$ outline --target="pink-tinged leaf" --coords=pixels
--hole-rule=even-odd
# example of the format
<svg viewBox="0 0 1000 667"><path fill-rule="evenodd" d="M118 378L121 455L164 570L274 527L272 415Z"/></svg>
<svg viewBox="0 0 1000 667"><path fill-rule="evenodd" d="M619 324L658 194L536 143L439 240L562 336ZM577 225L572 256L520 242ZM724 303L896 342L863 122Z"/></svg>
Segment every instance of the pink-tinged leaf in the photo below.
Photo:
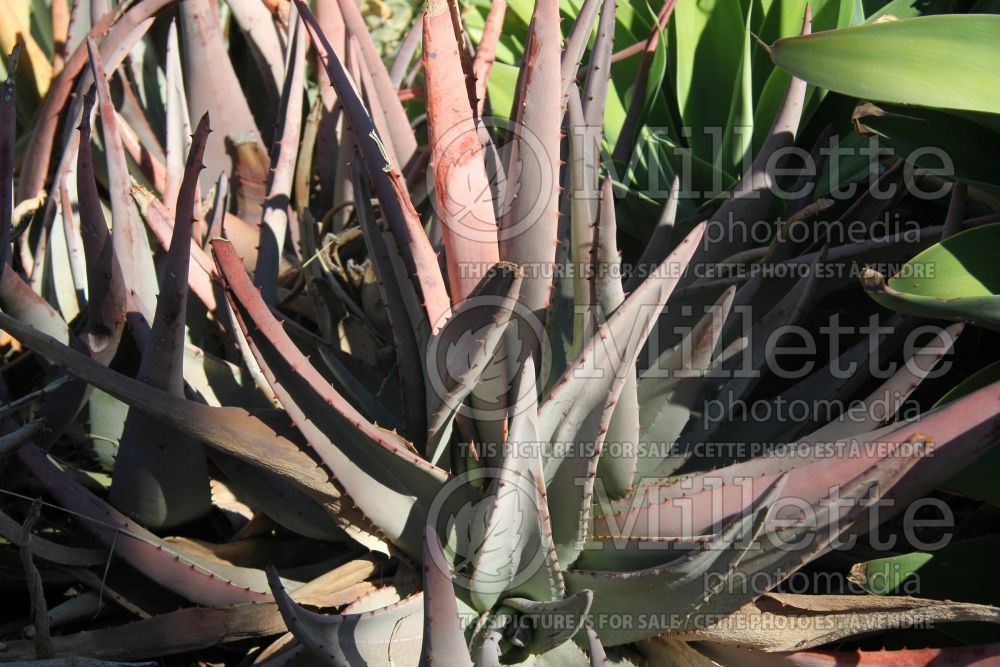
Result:
<svg viewBox="0 0 1000 667"><path fill-rule="evenodd" d="M415 20L401 41L393 57L392 64L389 69L389 77L394 87L399 88L402 84L403 80L420 45L423 31L421 22ZM323 16L317 15L323 25Z"/></svg>
<svg viewBox="0 0 1000 667"><path fill-rule="evenodd" d="M472 667L472 661L460 620L450 568L440 541L433 528L429 527L425 531L423 555L424 627L420 664L424 667L436 664L460 667Z"/></svg>
<svg viewBox="0 0 1000 667"><path fill-rule="evenodd" d="M191 133L191 121L185 91L176 22L172 20L168 30L165 67L166 89L166 164L165 187L160 191L164 201L172 213L177 196Z"/></svg>
<svg viewBox="0 0 1000 667"><path fill-rule="evenodd" d="M396 165L400 163L389 129L389 122L384 109L378 97L374 80L370 69L362 54L359 42L353 35L348 35L347 51L348 53L347 64L354 82L359 88L365 105L376 128L387 163Z"/></svg>
<svg viewBox="0 0 1000 667"><path fill-rule="evenodd" d="M141 143L139 136L120 113L115 113L124 149L140 169L143 176L149 180L158 191L162 191L166 189L168 170L163 161Z"/></svg>
<svg viewBox="0 0 1000 667"><path fill-rule="evenodd" d="M614 40L617 0L603 0L597 35L590 56L582 99L587 125L596 128L603 128L608 89L611 73L611 57Z"/></svg>
<svg viewBox="0 0 1000 667"><path fill-rule="evenodd" d="M576 82L578 71L585 51L593 31L594 20L601 5L601 0L584 0L565 44L561 59L561 81L562 103L565 108L571 86Z"/></svg>
<svg viewBox="0 0 1000 667"><path fill-rule="evenodd" d="M431 333L442 324L450 309L450 304L436 256L407 192L405 184L397 168L389 162L381 145L378 133L339 57L322 31L315 17L303 0L295 0L301 15L309 30L331 82L337 90L352 128L370 180L374 186L381 206L382 215L386 218L407 272L419 288ZM341 5L347 25L352 26L345 7L351 0L346 0Z"/></svg>
<svg viewBox="0 0 1000 667"><path fill-rule="evenodd" d="M500 259L522 265L528 276L522 287L521 301L543 323L549 302L557 241L562 100L552 93L560 87L560 24L558 0L539 0L535 5L519 80L512 130L513 136L509 161L506 171L508 185L500 231Z"/></svg>
<svg viewBox="0 0 1000 667"><path fill-rule="evenodd" d="M112 214L112 240L117 258L127 285L136 299L141 313L150 322L156 302L157 289L155 269L146 239L138 222L135 208L130 195L130 178L103 62L97 44L89 37L87 42L91 73L95 82L101 122L101 133L104 141Z"/></svg>
<svg viewBox="0 0 1000 667"><path fill-rule="evenodd" d="M772 480L766 493L752 506L726 523L718 535L692 549L672 554L676 558L658 566L630 572L614 572L571 570L566 573L567 589L572 592L588 590L593 592L593 603L589 611L603 646L612 646L644 639L652 633L638 620L656 618L660 631L675 631L704 624L701 612L706 603L721 595L727 581L752 552L751 547L762 535L767 522L773 514L784 479ZM610 619L621 619L622 623L612 623Z"/></svg>
<svg viewBox="0 0 1000 667"><path fill-rule="evenodd" d="M273 96L280 90L282 82L286 77L285 58L278 23L261 0L225 0L232 11L233 18L249 42L251 52L267 82L273 86L270 92Z"/></svg>
<svg viewBox="0 0 1000 667"><path fill-rule="evenodd" d="M322 377L293 343L263 302L243 269L242 262L228 242L217 238L212 244L219 270L226 284L227 295L253 354L272 388L298 428L364 514L406 553L419 554L423 527L434 499L449 475L415 454L412 445L396 434L372 425ZM456 493L455 502L461 502L463 493Z"/></svg>
<svg viewBox="0 0 1000 667"><path fill-rule="evenodd" d="M330 475L301 449L305 444L287 421L277 420L267 413L232 407L213 407L176 397L166 392L111 370L5 313L0 313L0 327L54 364L65 367L69 372L120 400L153 416L160 422L177 429L245 462L263 468L292 482L312 495L328 503L337 501L341 494L330 482Z"/></svg>
<svg viewBox="0 0 1000 667"><path fill-rule="evenodd" d="M108 365L116 354L125 323L126 289L122 272L109 231L98 192L91 145L91 114L95 99L91 93L85 101L83 120L80 125L80 139L76 176L81 227L81 238L87 265L87 277L89 306L87 312L87 330L82 340L89 355L104 365ZM72 216L72 209L63 213Z"/></svg>
<svg viewBox="0 0 1000 667"><path fill-rule="evenodd" d="M228 55L217 13L212 6L212 0L185 0L179 4L181 36L186 56L184 78L187 85L187 98L192 119L211 112L216 128L206 150L206 190L220 171L230 171L230 162L225 149L225 138L230 137L243 137L260 144L261 137Z"/></svg>
<svg viewBox="0 0 1000 667"><path fill-rule="evenodd" d="M56 136L64 111L70 107L67 128L76 128L82 108L82 100L68 103L81 74L82 91L89 85L89 72L84 73L88 59L88 49L86 43L81 43L66 62L64 67L54 80L37 113L37 122L26 149L17 189L16 200L21 201L28 199L44 187L51 164ZM142 34L142 27L150 17L178 0L147 0L130 6L122 13L110 12L101 17L91 29L88 36L99 40L106 65L112 70L116 68ZM64 162L61 157L57 162Z"/></svg>
<svg viewBox="0 0 1000 667"><path fill-rule="evenodd" d="M398 167L405 172L409 167L417 151L417 142L408 118L372 38L368 27L355 0L337 0L347 33L357 40L364 60L371 73L375 88L375 93L385 114L392 143L395 148L399 162ZM335 83L336 78L331 75L330 79L338 89L340 96L345 95ZM355 132L360 132L362 127L354 125ZM296 0L296 4L301 4L301 0Z"/></svg>
<svg viewBox="0 0 1000 667"><path fill-rule="evenodd" d="M152 417L139 410L129 410L120 440L109 497L113 504L146 525L161 528L176 526L206 514L212 508L205 454L199 442L173 430L156 426ZM210 131L208 113L201 118L194 134L175 208L176 216L170 244L164 263L164 280L157 302L148 343L143 352L137 379L178 397L184 396L183 368L189 272L192 242L193 216L203 158Z"/></svg>
<svg viewBox="0 0 1000 667"><path fill-rule="evenodd" d="M295 603L284 589L274 569L269 567L267 571L273 594L288 629L308 649L327 663L339 667L354 665L416 667L419 663L419 657L423 639L423 594L417 594L395 603L370 611L337 615L325 615L307 610Z"/></svg>
<svg viewBox="0 0 1000 667"><path fill-rule="evenodd" d="M345 162L353 153L353 149L346 146L340 128L343 124L343 112L337 107L338 95L317 52L313 62L322 106L319 135L325 139L317 142L314 160L319 188L318 211L328 211L336 202L349 201L352 197L336 197L335 192L335 181L338 177L337 169L338 161ZM316 3L316 16L321 29L329 40L333 49L342 61L346 58L345 26L338 3L334 0L326 0ZM338 182L350 181L350 174L341 174ZM338 233L342 230L335 225L333 232Z"/></svg>
<svg viewBox="0 0 1000 667"><path fill-rule="evenodd" d="M162 613L153 617L111 627L104 627L53 637L52 645L55 655L64 656L59 662L76 662L86 664L82 659L69 656L87 656L94 659L123 660L160 659L164 656L212 648L221 645L276 635L283 631L284 626L276 605L272 603L255 603L223 607L202 608L193 607ZM30 640L6 641L5 659L31 665L35 658L34 642ZM123 663L115 662L94 667L114 667ZM88 660L93 666L97 660Z"/></svg>
<svg viewBox="0 0 1000 667"><path fill-rule="evenodd" d="M491 6L486 18L481 38L475 54L473 70L476 81L476 115L480 116L484 113L487 91L487 86L491 70L496 57L496 51L502 31L507 5L507 0L491 0Z"/></svg>
<svg viewBox="0 0 1000 667"><path fill-rule="evenodd" d="M277 286L280 261L288 229L290 205L296 160L302 126L303 97L305 86L305 49L306 35L302 32L297 10L291 13L287 42L287 59L284 69L286 73L281 91L281 101L276 120L278 129L272 150L270 172L261 223L261 231L256 270L254 274L255 283L261 288L261 294L266 302L273 305L277 297Z"/></svg>
<svg viewBox="0 0 1000 667"><path fill-rule="evenodd" d="M610 662L597 634L589 625L586 629L588 655L591 667L610 667L612 663Z"/></svg>
<svg viewBox="0 0 1000 667"><path fill-rule="evenodd" d="M415 438L425 433L427 412L426 389L416 322L421 322L422 314L412 283L399 273L402 262L398 257L399 253L391 235L383 232L379 225L371 203L371 193L361 173L362 158L353 151L352 187L357 196L356 214L377 279L379 292L385 304L396 352L406 425L406 433Z"/></svg>
<svg viewBox="0 0 1000 667"><path fill-rule="evenodd" d="M930 343L917 350L905 360L900 369L860 403L862 409L858 410L853 406L843 415L826 426L806 436L809 441L818 442L833 441L849 438L860 433L874 430L892 421L909 397L932 372L940 360L950 352L964 328L964 324L958 323L941 330Z"/></svg>
<svg viewBox="0 0 1000 667"><path fill-rule="evenodd" d="M69 330L66 323L57 311L31 288L9 263L5 263L0 268L3 273L0 279L0 308L11 316L29 323L34 327L65 344L69 339Z"/></svg>
<svg viewBox="0 0 1000 667"><path fill-rule="evenodd" d="M133 186L132 195L139 207L139 211L153 235L163 249L168 251L171 246L174 224L170 211L165 204L156 198L153 194L138 186ZM188 269L188 282L190 290L200 299L209 312L215 313L217 304L212 279L216 274L215 263L192 238L189 243L191 259ZM220 215L212 220L218 220L220 227L216 236L222 236L221 223L222 216Z"/></svg>
<svg viewBox="0 0 1000 667"><path fill-rule="evenodd" d="M145 350L139 372L139 379L169 391L177 396L183 395L183 369L184 329L186 321L189 267L191 263L192 213L195 207L199 176L204 167L203 160L211 131L207 112L201 118L194 133L178 196L170 245L166 255L164 267L164 283L161 287L152 327L153 348Z"/></svg>
<svg viewBox="0 0 1000 667"><path fill-rule="evenodd" d="M168 544L116 511L72 479L49 460L43 451L32 445L25 445L18 452L18 457L59 504L84 518L82 525L117 555L148 577L165 588L194 602L206 605L219 605L271 600L262 571L226 565L180 554L170 548Z"/></svg>
<svg viewBox="0 0 1000 667"><path fill-rule="evenodd" d="M1000 643L976 646L868 651L805 651L790 653L769 653L741 647L710 643L703 646L704 652L721 664L739 665L743 667L934 667L950 665L966 667L994 667L1000 663Z"/></svg>
<svg viewBox="0 0 1000 667"><path fill-rule="evenodd" d="M852 534L873 527L870 522L887 520L914 501L947 481L952 475L991 447L1000 424L1000 384L994 384L909 423L885 428L835 444L824 442L798 444L795 457L779 452L675 481L657 482L637 488L634 495L595 519L595 533L632 539L697 534L740 511L760 497L765 486L779 474L788 477L779 501L784 508L781 536L750 557L746 567L774 585L839 541L840 534ZM711 613L727 614L753 597L753 591L741 587L715 603ZM879 512L869 512L869 505L881 499Z"/></svg>
<svg viewBox="0 0 1000 667"><path fill-rule="evenodd" d="M428 3L423 18L424 42L423 64L425 73L429 138L431 149L431 168L434 174L436 210L442 225L452 302L457 305L472 292L487 269L500 260L491 187L481 143L465 89L466 75L461 63L460 52L462 48L447 0L434 0Z"/></svg>

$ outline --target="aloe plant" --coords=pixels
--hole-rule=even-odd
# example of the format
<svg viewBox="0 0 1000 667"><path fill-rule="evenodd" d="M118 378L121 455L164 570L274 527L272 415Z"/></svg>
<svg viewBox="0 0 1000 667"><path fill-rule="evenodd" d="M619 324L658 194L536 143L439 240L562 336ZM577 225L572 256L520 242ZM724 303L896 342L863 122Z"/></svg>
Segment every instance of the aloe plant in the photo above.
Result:
<svg viewBox="0 0 1000 667"><path fill-rule="evenodd" d="M4 443L56 505L70 511L99 546L77 551L0 519L2 534L32 558L75 567L76 576L111 552L156 585L200 607L146 617L122 628L154 639L185 619L200 629L183 647L129 641L128 656L139 658L238 640L237 622L255 639L290 632L253 656L261 661L312 657L330 664L612 664L657 635L719 643L718 619L740 619L766 590L894 513L870 509L891 498L895 512L943 484L993 444L1000 388L992 383L908 421L898 411L926 374L906 365L872 391L871 361L895 358L916 321L894 318L895 332L859 343L793 381L775 377L772 342L814 316L824 296L860 287L847 271L827 280L823 268L907 258L962 226L961 217L916 235L832 245L816 231L805 242L776 234L768 245L708 233L721 224L772 220L775 154L800 139L816 92L803 80L769 72L757 131L725 149L730 158L755 148L731 195L694 225L682 219L679 181L635 266L621 257L628 204L597 146L622 141L621 122L637 136L657 93L634 88L627 113L613 72L617 3L586 1L561 47L560 3L540 0L527 7L523 60L515 72L490 66L504 43L504 3L493 3L474 54L456 1L432 0L388 67L353 0L281 3L227 2L248 49L245 62L231 62L221 15L209 0L186 0L177 7L179 27L162 15L170 0L145 0L107 14L68 50L58 76L44 83L46 92L15 177L15 85L7 80L0 120L4 271L0 292L0 327L32 352L46 383L4 409ZM701 18L690 2L667 2L645 47L646 73L661 72L666 52L687 53L693 33L721 40L728 19L741 36L736 100L724 112L728 128L751 113L753 3L735 3ZM866 419L742 422L732 406L747 400L775 408L787 399L861 401ZM296 568L253 542L266 534L336 545L345 558ZM96 424L118 425L107 489L82 475L78 452L96 452ZM906 619L1000 621L995 607L917 601ZM53 638L55 652L120 657L109 634ZM945 356L963 327L954 324L931 343L902 353L925 371ZM253 513L217 543L199 541L223 508ZM162 124L140 90L136 69L163 73ZM14 205L45 191L29 233L13 237ZM794 445L795 450L706 454L702 445L728 442ZM824 26L858 21L854 3L827 2L816 14ZM683 58L683 112L699 113L701 80ZM516 76L510 118L489 118L484 109L503 105L493 77ZM790 205L776 230L809 223L823 200ZM844 212L872 223L885 209L869 190ZM246 66L278 100L268 111L241 80ZM792 279L740 278L737 270L768 264L788 269ZM802 36L771 48L776 62L812 30L812 14L803 4ZM858 601L835 600L819 614L871 612ZM28 660L35 648L14 642L6 656ZM376 587L376 563L390 571L391 584ZM709 653L732 655L740 650L723 641ZM766 21L791 25L790 8ZM126 92L116 109L110 79ZM846 378L836 370L847 363L862 369ZM413 127L422 103L427 127ZM776 394L757 390L778 379Z"/></svg>

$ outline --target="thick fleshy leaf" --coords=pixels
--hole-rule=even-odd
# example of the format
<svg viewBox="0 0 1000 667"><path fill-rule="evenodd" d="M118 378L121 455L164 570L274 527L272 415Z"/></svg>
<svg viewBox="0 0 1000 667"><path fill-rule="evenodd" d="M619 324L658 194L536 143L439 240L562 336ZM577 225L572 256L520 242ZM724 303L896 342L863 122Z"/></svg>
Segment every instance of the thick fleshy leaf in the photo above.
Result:
<svg viewBox="0 0 1000 667"><path fill-rule="evenodd" d="M208 111L212 114L216 129L206 149L206 172L204 186L207 191L213 179L222 171L230 172L230 161L226 153L225 138L238 139L260 144L261 137L227 51L218 15L209 0L186 0L179 4L181 39L186 53L184 77L191 118L199 118ZM204 64L211 63L211 68Z"/></svg>
<svg viewBox="0 0 1000 667"><path fill-rule="evenodd" d="M138 205L140 213L156 240L165 251L171 247L171 240L173 233L174 220L168 207L151 193L140 186L134 185L132 189L132 195ZM214 263L192 237L190 244L191 260L189 264L187 280L190 291L194 293L209 311L219 315L216 310L217 302L213 280L216 271Z"/></svg>
<svg viewBox="0 0 1000 667"><path fill-rule="evenodd" d="M304 443L287 422L261 411L251 412L242 408L215 408L181 398L109 369L65 345L4 313L0 313L0 327L53 363L64 367L72 374L105 391L123 402L147 412L161 422L193 436L228 454L281 476L313 494L330 502L337 502L341 494L330 482L329 474L300 448Z"/></svg>
<svg viewBox="0 0 1000 667"><path fill-rule="evenodd" d="M67 324L57 310L34 291L30 285L8 263L4 263L0 268L3 273L0 277L0 308L14 317L29 323L34 327L63 343L70 339L70 333Z"/></svg>
<svg viewBox="0 0 1000 667"><path fill-rule="evenodd" d="M600 138L600 129L586 126L579 89L572 85L568 91L568 159L569 235L570 239L569 258L572 267L573 305L574 309L572 345L569 354L573 359L579 354L592 330L593 318L588 315L593 304L590 277L594 237L594 226L597 220L598 160L588 159L596 149Z"/></svg>
<svg viewBox="0 0 1000 667"><path fill-rule="evenodd" d="M586 48L593 32L594 20L601 6L601 0L584 0L566 40L561 59L561 87L564 107L567 103L567 97L570 93L571 87L577 79L577 74Z"/></svg>
<svg viewBox="0 0 1000 667"><path fill-rule="evenodd" d="M423 17L424 45L423 64L425 75L428 128L437 216L441 220L452 302L457 305L475 289L481 275L498 261L497 224L484 155L466 89L466 76L459 51L465 47L458 40L461 28L453 23L458 17L447 0L433 0L428 3Z"/></svg>
<svg viewBox="0 0 1000 667"><path fill-rule="evenodd" d="M17 200L22 201L31 197L44 188L53 156L53 147L59 127L59 121L81 74L81 82L89 86L91 73L87 70L88 50L86 43L80 43L53 82L49 93L43 100L38 112L39 121L36 125L29 141L17 186ZM107 12L90 30L90 36L100 40L101 52L105 59L105 65L113 71L120 63L144 33L143 25L148 26L148 19L177 0L151 0L131 5L123 13ZM79 120L82 108L82 99L69 103L70 112L68 117L74 126ZM57 162L62 163L66 155L56 154Z"/></svg>
<svg viewBox="0 0 1000 667"><path fill-rule="evenodd" d="M193 607L166 612L153 617L134 621L118 626L97 628L51 638L54 653L61 656L84 656L113 659L160 659L164 656L195 651L220 645L276 635L282 631L283 624L276 605L272 603L254 603L220 607ZM8 649L4 658L27 665L37 664L34 640L17 640L5 642ZM63 658L58 661L74 660L82 667L121 667L123 663L101 663L80 658Z"/></svg>
<svg viewBox="0 0 1000 667"><path fill-rule="evenodd" d="M509 434L499 458L499 470L485 470L484 478L490 484L487 496L471 510L471 517L456 517L455 526L458 540L456 550L461 557L473 565L467 581L471 603L482 612L491 609L503 594L514 593L545 601L561 598L565 592L562 574L552 540L552 530L542 476L541 455L537 434L537 403L533 361L528 357L516 380L514 399L509 409ZM483 473L471 472L472 479Z"/></svg>
<svg viewBox="0 0 1000 667"><path fill-rule="evenodd" d="M288 628L303 645L327 663L339 667L362 664L378 667L418 667L423 639L423 596L418 594L377 610L362 613L328 616L307 610L296 604L284 589L274 569L269 567L268 576L274 597Z"/></svg>
<svg viewBox="0 0 1000 667"><path fill-rule="evenodd" d="M615 312L598 330L553 388L539 408L539 438L541 442L557 443L560 449L568 449L566 456L545 453L545 476L552 516L564 517L565 523L552 524L561 563L572 563L576 558L585 538L598 461L612 413L626 379L634 367L640 350L701 240L705 225L699 225L657 269Z"/></svg>
<svg viewBox="0 0 1000 667"><path fill-rule="evenodd" d="M615 497L622 497L631 487L636 470L640 429L640 407L637 391L637 377L634 366L624 369L625 377L617 404L614 408L605 439L614 446L600 457L597 472L604 485L606 492ZM605 318L615 311L626 299L619 271L621 262L617 244L617 230L614 195L610 177L605 177L602 185L598 219L594 229L594 240L591 261L592 275L591 279L592 301L597 310L594 314L599 318ZM602 26L606 19L602 16Z"/></svg>
<svg viewBox="0 0 1000 667"><path fill-rule="evenodd" d="M839 419L807 436L814 441L833 441L848 438L861 432L874 430L893 420L911 395L934 370L940 360L949 353L963 330L963 325L957 324L940 331L932 341L905 359L900 369L868 396L850 409L850 414L842 414Z"/></svg>
<svg viewBox="0 0 1000 667"><path fill-rule="evenodd" d="M583 626L593 602L593 593L589 590L580 590L562 599L550 602L538 602L522 598L506 598L502 603L521 613L523 623L533 630L525 647L532 654L543 654L561 645L572 638Z"/></svg>
<svg viewBox="0 0 1000 667"><path fill-rule="evenodd" d="M259 67L266 76L266 83L273 86L271 93L276 95L281 89L282 82L286 77L286 60L282 55L285 50L285 44L280 38L275 19L268 10L266 3L252 0L226 0L234 20L247 38L253 55ZM281 21L288 21L287 10L285 15Z"/></svg>
<svg viewBox="0 0 1000 667"><path fill-rule="evenodd" d="M674 347L663 354L639 376L637 391L642 442L675 444L687 426L692 413L698 406L698 401L704 398L704 377L711 367L719 350L721 337L734 301L736 289L732 287L726 290L688 334ZM664 453L653 447L637 453L636 474L640 477L653 471L661 464Z"/></svg>
<svg viewBox="0 0 1000 667"><path fill-rule="evenodd" d="M381 212L387 221L409 279L413 281L422 296L422 306L426 313L426 321L432 332L443 323L450 309L450 303L435 253L424 231L396 164L391 164L371 117L362 102L354 84L342 65L340 58L321 29L315 17L303 0L294 0L312 36L332 85L336 88L346 115L349 120L368 175L376 191L381 207ZM353 23L347 15L347 6L354 0L344 0L341 4L348 26ZM381 64L377 57L366 54L366 58L371 58ZM359 14L356 20L364 24ZM385 71L376 67L376 73Z"/></svg>
<svg viewBox="0 0 1000 667"><path fill-rule="evenodd" d="M726 581L748 553L748 548L760 535L773 503L782 489L783 479L778 479L756 505L730 521L718 537L662 566L628 573L600 572L571 570L566 574L569 591L592 590L595 599L590 611L590 621L604 645L616 645L645 638L660 631L677 630L701 623L696 615L705 603L721 593ZM644 619L645 627L640 627L640 618Z"/></svg>
<svg viewBox="0 0 1000 667"><path fill-rule="evenodd" d="M165 78L166 113L165 162L166 171L164 189L162 193L164 201L171 208L175 205L191 134L191 119L186 98L176 22L172 21L168 30L166 51Z"/></svg>
<svg viewBox="0 0 1000 667"><path fill-rule="evenodd" d="M429 336L430 323L426 319L426 311L421 308L415 286L405 275L405 268L393 237L382 230L372 204L370 188L363 178L360 166L361 156L354 150L351 184L354 192L359 200L356 213L371 263L376 275L379 293L385 306L396 351L396 358L399 369L404 416L406 425L405 433L415 438L423 435L426 429L427 405L424 373L420 363L425 336Z"/></svg>
<svg viewBox="0 0 1000 667"><path fill-rule="evenodd" d="M611 664L596 632L590 627L586 628L588 654L591 667L609 667Z"/></svg>
<svg viewBox="0 0 1000 667"><path fill-rule="evenodd" d="M603 127L611 70L611 58L614 41L615 29L616 0L603 0L597 33L587 67L587 74L581 96L587 125L593 127Z"/></svg>
<svg viewBox="0 0 1000 667"><path fill-rule="evenodd" d="M932 411L914 421L887 427L839 442L830 454L827 441L792 443L797 455L791 462L780 449L722 469L675 480L656 481L638 488L633 498L611 503L611 512L598 516L595 533L612 534L664 536L675 535L690 537L705 533L716 521L743 511L748 502L760 497L771 480L782 474L789 476L782 497L794 497L813 507L831 490L867 476L881 482L881 493L891 492L896 510L943 482L969 459L989 449L995 443L989 438L980 438L1000 417L990 412L984 414L979 411L1000 393L1000 385L992 385L962 399ZM912 468L916 469L903 480L896 479L902 469ZM947 464L942 464L944 451L952 451Z"/></svg>
<svg viewBox="0 0 1000 667"><path fill-rule="evenodd" d="M126 307L125 284L98 193L91 144L90 117L95 98L90 94L84 105L84 119L80 126L80 141L76 174L81 240L87 264L87 292L88 296L87 329L84 341L91 356L105 365L109 364L117 351L125 323ZM72 210L63 214L72 216Z"/></svg>
<svg viewBox="0 0 1000 667"><path fill-rule="evenodd" d="M562 109L561 98L553 93L561 86L559 6L557 0L539 0L535 5L517 89L517 103L513 120L511 149L506 167L507 185L499 238L501 259L523 265L528 277L522 285L521 302L543 323L552 285L552 271L557 243L560 136ZM539 349L531 352L538 359Z"/></svg>
<svg viewBox="0 0 1000 667"><path fill-rule="evenodd" d="M109 498L114 505L146 526L162 528L175 526L205 515L211 507L208 474L204 452L199 442L176 431L156 425L152 417L140 410L130 410L119 444ZM164 281L157 301L148 344L143 352L138 374L138 379L181 398L184 392L183 368L189 272L193 218L199 176L203 167L202 160L210 131L208 115L202 117L194 134L175 208L176 216L169 249L164 262Z"/></svg>
<svg viewBox="0 0 1000 667"><path fill-rule="evenodd" d="M489 270L474 290L456 309L449 320L429 341L427 357L428 365L427 372L432 390L431 399L435 404L430 411L428 430L427 453L429 460L435 463L440 460L451 432L451 425L463 402L474 390L502 341L504 333L511 318L524 275L520 267L507 263L498 263Z"/></svg>
<svg viewBox="0 0 1000 667"><path fill-rule="evenodd" d="M337 0L347 34L355 39L374 80L375 87L374 91L385 114L392 143L400 160L399 169L408 170L417 150L417 143L404 108L400 101L396 90L382 61L360 9L353 0ZM329 77L342 98L346 95L341 89L334 76ZM300 10L305 18L301 2L296 0ZM354 130L359 131L361 127L354 124Z"/></svg>
<svg viewBox="0 0 1000 667"><path fill-rule="evenodd" d="M115 253L127 285L147 321L152 321L158 291L152 258L130 195L130 178L104 64L99 50L95 42L88 38L87 46L90 59L90 70L96 84L98 105L101 121L101 132L104 142L111 203L112 223L111 235Z"/></svg>
<svg viewBox="0 0 1000 667"><path fill-rule="evenodd" d="M425 532L423 561L424 599L424 630L420 664L423 667L435 664L463 667L472 667L472 661L458 614L458 606L453 585L451 572L439 540L432 528Z"/></svg>
<svg viewBox="0 0 1000 667"><path fill-rule="evenodd" d="M174 551L167 543L120 514L72 479L47 458L44 452L31 445L25 445L18 452L19 458L62 506L86 517L83 525L116 554L151 579L168 589L196 603L207 605L235 604L240 602L269 601L270 597L263 572L255 569L224 565Z"/></svg>
<svg viewBox="0 0 1000 667"><path fill-rule="evenodd" d="M935 667L939 665L965 665L988 664L1000 659L1000 644L938 648L861 651L802 651L791 653L769 653L746 648L717 644L706 644L703 649L708 655L723 664L737 664L743 667Z"/></svg>
<svg viewBox="0 0 1000 667"><path fill-rule="evenodd" d="M305 66L306 38L297 11L292 11L287 38L288 45L284 81L281 91L281 100L277 117L278 131L272 151L269 177L260 228L261 234L254 280L261 290L265 302L273 305L277 296L277 285L280 262L288 230L294 172L302 128L303 92L305 85Z"/></svg>
<svg viewBox="0 0 1000 667"><path fill-rule="evenodd" d="M220 273L224 279L231 304L249 345L267 380L296 425L364 514L407 553L419 555L423 529L434 498L448 478L447 473L416 455L411 444L396 434L379 428L368 421L327 383L298 349L261 299L244 270L242 262L228 241L216 239L212 243ZM451 499L460 504L464 493L459 492Z"/></svg>
<svg viewBox="0 0 1000 667"><path fill-rule="evenodd" d="M816 86L857 98L906 104L994 113L1000 106L1000 75L989 64L1000 58L1000 16L985 14L969 14L910 18L778 40L771 48L771 57L778 66ZM954 62L963 62L963 67L955 69Z"/></svg>

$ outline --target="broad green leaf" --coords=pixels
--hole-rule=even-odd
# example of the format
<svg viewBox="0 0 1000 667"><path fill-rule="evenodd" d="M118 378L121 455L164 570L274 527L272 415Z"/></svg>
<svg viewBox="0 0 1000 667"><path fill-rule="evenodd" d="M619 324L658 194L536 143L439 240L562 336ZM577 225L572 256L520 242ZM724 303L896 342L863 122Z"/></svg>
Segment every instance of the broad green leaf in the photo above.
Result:
<svg viewBox="0 0 1000 667"><path fill-rule="evenodd" d="M882 143L891 147L899 157L918 167L939 172L942 177L953 177L971 184L985 186L990 189L1000 187L1000 176L995 167L995 156L1000 153L1000 133L997 126L999 115L884 105L880 108L870 104L862 104L855 111L856 122L878 136Z"/></svg>
<svg viewBox="0 0 1000 667"><path fill-rule="evenodd" d="M860 586L868 592L874 595L887 595L895 591L925 564L933 558L932 554L920 552L916 552L907 554L874 560L857 564L851 568L850 580Z"/></svg>
<svg viewBox="0 0 1000 667"><path fill-rule="evenodd" d="M922 545L928 558L914 573L911 579L904 582L900 592L906 594L917 594L923 598L982 604L996 604L1000 596L1000 571L994 566L996 549L1000 546L1000 535L993 535L957 541L947 541L937 542L938 536L931 537ZM964 643L983 643L996 641L997 633L995 627L981 624L948 625L946 632ZM902 562L909 566L916 565L918 554L911 553L899 558L908 559Z"/></svg>
<svg viewBox="0 0 1000 667"><path fill-rule="evenodd" d="M1000 58L1000 15L943 15L898 20L779 40L771 48L772 59L778 66L816 86L854 97L888 102L974 111L995 112L1000 106L1000 73L995 66Z"/></svg>
<svg viewBox="0 0 1000 667"><path fill-rule="evenodd" d="M881 305L905 314L955 321L965 321L992 329L1000 329L1000 265L996 261L994 250L1000 242L1000 225L994 224L966 230L935 245L919 254L904 266L900 273L886 281L884 277L873 271L866 272L862 278L866 292Z"/></svg>
<svg viewBox="0 0 1000 667"><path fill-rule="evenodd" d="M684 126L690 128L691 135L686 141L696 155L714 161L720 152L724 137L712 133L730 130L734 100L744 96L743 83L744 61L748 51L747 42L750 38L747 23L747 13L739 2L728 0L718 0L714 2L679 2L674 11L670 26L672 64L675 69L677 105L681 113ZM732 178L736 176L735 165L723 163L719 166Z"/></svg>

